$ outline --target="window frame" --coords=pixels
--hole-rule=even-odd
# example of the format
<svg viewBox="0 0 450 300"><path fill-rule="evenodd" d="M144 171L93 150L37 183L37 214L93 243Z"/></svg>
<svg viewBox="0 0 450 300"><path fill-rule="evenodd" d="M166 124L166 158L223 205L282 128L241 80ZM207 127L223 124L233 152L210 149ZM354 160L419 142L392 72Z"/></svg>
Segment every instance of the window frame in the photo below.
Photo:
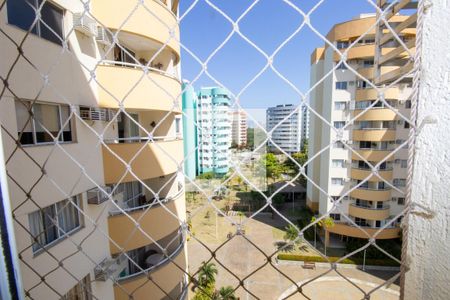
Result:
<svg viewBox="0 0 450 300"><path fill-rule="evenodd" d="M31 101L20 99L22 100L15 100L15 106L16 106L19 105L26 106L27 112L30 108L34 115L35 113L34 109L35 105L50 105L58 107L58 114L59 128L58 133L60 136L59 144L67 144L76 143L75 126L74 118L73 120L71 117L66 126L69 126L71 135L71 141L64 141L64 123L62 119L62 111L61 107L64 106L68 108L69 114L69 118L70 116L70 106L65 104L48 102L37 101L32 104L31 105ZM22 144L21 142L21 146L26 147L41 146L48 145L52 145L56 143L54 141L48 142L37 142L36 128L36 124L35 117L32 117L30 123L33 142L32 143ZM18 137L21 132L22 128L17 128ZM15 107L16 119L16 126L17 124L17 111L16 107Z"/></svg>
<svg viewBox="0 0 450 300"><path fill-rule="evenodd" d="M34 25L34 29L30 28L26 29L21 27L20 26L10 22L9 12L7 8L6 14L6 23L11 26L13 26L18 29L28 32L44 40L56 45L63 46L65 38L65 26L64 22L66 15L66 9L50 0L46 0L44 4L41 11L41 17ZM52 30L56 32L57 31L53 28L42 19L42 13L46 5L47 5L60 11L61 13L61 34L63 35L58 37L62 40L54 41L42 36L42 31L41 27L43 26L46 30L50 30L46 27L49 26ZM28 5L32 6L33 10L41 5L42 0L29 0L34 3ZM8 7L8 0L6 0L7 7ZM54 35L54 32L49 31ZM34 17L37 16L34 13ZM34 21L34 18L33 19L32 25ZM41 24L45 23L46 25Z"/></svg>
<svg viewBox="0 0 450 300"><path fill-rule="evenodd" d="M39 255L39 254L65 240L67 237L84 228L84 216L79 210L75 208L78 218L78 225L67 232L63 232L62 228L60 228L60 218L59 220L60 215L58 209L58 204L66 201L70 202L69 198L59 201L47 206L29 213L28 214L29 228L32 246L31 247L32 252L34 256ZM41 244L37 242L35 242L35 238L32 233L31 227L30 216L35 213L39 213L40 220L44 225L44 217L45 219L44 210L48 208L53 208L54 215L49 217L53 218L52 219L52 226L55 227L55 233L57 237L53 240L45 244ZM76 195L71 196L78 207L83 211L83 198L80 193ZM46 231L46 229L43 224L43 231ZM66 207L70 204L64 204L64 207ZM43 233L41 232L39 235Z"/></svg>

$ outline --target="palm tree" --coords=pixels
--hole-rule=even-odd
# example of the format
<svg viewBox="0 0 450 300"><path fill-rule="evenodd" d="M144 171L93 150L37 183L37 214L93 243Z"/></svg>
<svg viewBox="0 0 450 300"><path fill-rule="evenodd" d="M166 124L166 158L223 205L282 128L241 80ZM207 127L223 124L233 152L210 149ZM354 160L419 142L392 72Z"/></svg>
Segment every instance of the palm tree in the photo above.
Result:
<svg viewBox="0 0 450 300"><path fill-rule="evenodd" d="M218 273L218 270L215 264L211 262L212 263L207 263L203 262L202 266L198 274L198 281L200 286L205 287L211 284L215 284L215 277Z"/></svg>
<svg viewBox="0 0 450 300"><path fill-rule="evenodd" d="M219 291L219 295L221 296L221 300L237 300L238 298L234 295L234 291L233 287L229 286L225 286L227 287L221 287Z"/></svg>
<svg viewBox="0 0 450 300"><path fill-rule="evenodd" d="M289 225L285 227L285 234L283 238L286 242L286 240L292 241L296 240L299 235L298 230L294 225L290 224Z"/></svg>

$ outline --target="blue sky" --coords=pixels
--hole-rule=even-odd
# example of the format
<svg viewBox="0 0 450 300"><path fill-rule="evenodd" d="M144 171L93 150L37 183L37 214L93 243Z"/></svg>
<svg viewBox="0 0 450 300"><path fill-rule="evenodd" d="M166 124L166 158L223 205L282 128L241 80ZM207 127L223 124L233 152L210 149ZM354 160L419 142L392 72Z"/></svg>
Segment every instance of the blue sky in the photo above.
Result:
<svg viewBox="0 0 450 300"><path fill-rule="evenodd" d="M301 15L281 0L261 0L255 6L239 23L240 31L269 55L300 26L303 20ZM235 33L233 36L208 64L208 71L220 82L236 94L264 67L266 60L260 53ZM203 61L221 44L232 30L232 26L227 20L204 1L200 0L196 5L181 22L181 42ZM324 42L310 29L305 26L295 37L278 52L274 59L274 66L300 90L304 93L309 87L310 55L315 48L323 46ZM265 108L273 105L285 103L299 103L299 95L269 68L240 97L241 105L245 108ZM350 19L361 13L374 12L373 7L365 0L325 0L310 17L311 23L321 34L326 35L333 25ZM251 0L210 0L217 6L225 12L231 19L236 20L255 1ZM182 49L182 78L192 81L201 71L201 65L187 52ZM309 11L319 0L292 0L292 2L304 11ZM203 74L194 84L195 88L217 85L208 77ZM180 17L194 1L195 0L181 0L180 5Z"/></svg>

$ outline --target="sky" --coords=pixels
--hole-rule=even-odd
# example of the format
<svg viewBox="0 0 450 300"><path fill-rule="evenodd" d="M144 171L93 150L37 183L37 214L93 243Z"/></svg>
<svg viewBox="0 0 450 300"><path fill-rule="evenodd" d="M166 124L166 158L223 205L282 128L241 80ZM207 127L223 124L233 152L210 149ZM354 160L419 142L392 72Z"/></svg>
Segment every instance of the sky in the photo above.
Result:
<svg viewBox="0 0 450 300"><path fill-rule="evenodd" d="M197 78L202 69L200 64L189 52L193 53L203 62L217 49L232 31L232 24L204 0L199 0L194 7L180 22L181 44L189 50L181 49L181 66L182 78L192 82L195 88L218 85L210 78L204 74ZM260 0L245 17L240 20L239 27L242 33L269 56L291 35L296 31L303 21L303 16L281 0ZM263 69L267 61L261 53L236 33L229 39L207 64L208 70L214 78L236 95ZM315 48L324 46L324 41L305 25L294 37L276 53L273 64L276 69L301 91L305 93L309 88L310 55ZM268 107L286 103L299 104L300 98L298 93L269 68L262 73L260 77L244 90L239 98L242 108L264 111ZM374 8L365 0L324 0L310 16L311 25L325 36L334 24L349 20L362 13L374 12ZM255 0L209 0L235 22ZM290 0L298 7L306 12L312 9L320 0ZM196 1L192 0L181 0L180 5L180 17Z"/></svg>

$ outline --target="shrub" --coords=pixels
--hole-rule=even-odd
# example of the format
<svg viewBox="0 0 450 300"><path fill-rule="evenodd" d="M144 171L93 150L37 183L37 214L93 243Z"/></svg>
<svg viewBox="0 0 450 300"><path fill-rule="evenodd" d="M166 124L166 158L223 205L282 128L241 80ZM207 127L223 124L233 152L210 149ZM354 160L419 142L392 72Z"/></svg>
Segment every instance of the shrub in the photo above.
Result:
<svg viewBox="0 0 450 300"><path fill-rule="evenodd" d="M328 263L327 260L319 256L309 256L294 254L281 253L276 256L280 260L300 261L315 262L319 262ZM366 259L366 265L390 266L400 266L397 262L390 259ZM363 259L358 257L358 258L351 257L353 258L346 258L338 263L346 264L363 265ZM329 257L330 262L335 262L339 260L339 257Z"/></svg>

